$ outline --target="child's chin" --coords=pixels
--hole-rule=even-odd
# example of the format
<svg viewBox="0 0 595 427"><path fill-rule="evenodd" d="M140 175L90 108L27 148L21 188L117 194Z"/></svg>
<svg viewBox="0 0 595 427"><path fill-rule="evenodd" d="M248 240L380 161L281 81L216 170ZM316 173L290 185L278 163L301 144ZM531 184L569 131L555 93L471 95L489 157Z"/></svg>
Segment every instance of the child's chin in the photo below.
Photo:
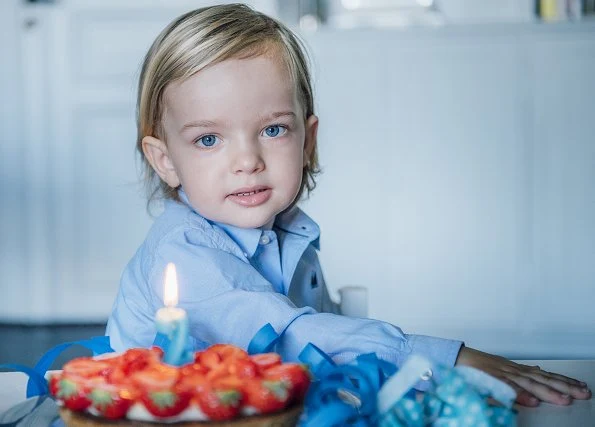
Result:
<svg viewBox="0 0 595 427"><path fill-rule="evenodd" d="M231 211L207 212L198 211L198 213L208 220L241 228L259 228L271 222L277 216L270 209L266 209L266 211L260 207L247 208L243 207L240 209L231 209Z"/></svg>
<svg viewBox="0 0 595 427"><path fill-rule="evenodd" d="M234 220L231 225L241 228L258 228L262 227L270 222L274 217L272 218L242 218L238 220Z"/></svg>

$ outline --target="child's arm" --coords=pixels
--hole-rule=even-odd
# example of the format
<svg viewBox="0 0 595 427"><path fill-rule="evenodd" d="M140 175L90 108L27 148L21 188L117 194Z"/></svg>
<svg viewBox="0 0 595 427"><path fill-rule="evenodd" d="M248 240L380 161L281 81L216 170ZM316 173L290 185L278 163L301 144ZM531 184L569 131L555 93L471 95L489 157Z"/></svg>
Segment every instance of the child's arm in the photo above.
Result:
<svg viewBox="0 0 595 427"><path fill-rule="evenodd" d="M516 363L499 356L486 353L463 346L459 353L456 364L471 366L481 370L507 383L517 391L517 403L526 406L538 406L540 400L550 403L562 405L569 405L573 399L589 399L592 395L586 383L580 382L574 379L541 370L538 366L528 366Z"/></svg>
<svg viewBox="0 0 595 427"><path fill-rule="evenodd" d="M123 351L128 348L137 347L147 347L151 345L156 335L156 329L154 325L154 314L151 309L152 305L149 300L150 295L147 289L140 280L136 280L139 271L130 264L126 268L121 279L121 283L107 323L106 332L110 339L110 346L117 351Z"/></svg>
<svg viewBox="0 0 595 427"><path fill-rule="evenodd" d="M453 366L461 345L459 341L405 334L396 326L376 320L351 318L329 313L320 313L308 306L296 307L287 296L277 292L250 264L225 251L190 243L191 234L171 235L157 246L138 253L152 255L133 259L123 274L118 296L106 330L112 339L112 348L119 351L132 346L146 347L151 345L155 336L154 313L163 303L163 272L168 261L175 260L178 274L180 306L188 312L192 339L203 346L218 343L231 343L245 348L258 330L269 322L278 333L283 332L283 337L277 349L286 360L295 360L306 344L312 342L340 363L347 362L361 354L375 352L380 357L400 366L411 353L418 353L445 365Z"/></svg>

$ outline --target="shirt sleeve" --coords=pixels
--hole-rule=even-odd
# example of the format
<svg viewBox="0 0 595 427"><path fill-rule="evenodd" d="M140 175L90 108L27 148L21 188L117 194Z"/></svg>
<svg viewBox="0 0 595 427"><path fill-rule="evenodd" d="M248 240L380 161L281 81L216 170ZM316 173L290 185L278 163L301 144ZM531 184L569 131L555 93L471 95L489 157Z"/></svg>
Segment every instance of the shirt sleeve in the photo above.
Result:
<svg viewBox="0 0 595 427"><path fill-rule="evenodd" d="M134 347L148 347L152 344L156 334L156 329L154 325L154 311L147 285L147 281L143 279L140 262L142 258L137 253L124 270L121 278L119 290L112 308L112 311L107 323L106 334L110 339L110 345L114 350L119 351Z"/></svg>
<svg viewBox="0 0 595 427"><path fill-rule="evenodd" d="M411 353L419 353L448 366L453 365L461 343L444 339L405 334L397 326L377 320L347 317L331 313L319 313L310 307L296 307L285 295L275 292L272 286L249 264L227 252L209 247L194 245L184 241L169 241L158 248L144 278L140 268L134 269L135 262L129 266L122 278L121 286L107 330L114 349L119 351L132 346L146 347L151 345L155 337L154 312L163 305L163 277L166 264L175 260L178 275L180 306L188 312L191 334L195 343L204 346L216 343L231 343L246 349L252 337L268 322L277 332L283 335L277 350L285 360L295 360L303 348L310 342L319 347L339 363L347 362L361 354L374 352L381 358L400 366Z"/></svg>

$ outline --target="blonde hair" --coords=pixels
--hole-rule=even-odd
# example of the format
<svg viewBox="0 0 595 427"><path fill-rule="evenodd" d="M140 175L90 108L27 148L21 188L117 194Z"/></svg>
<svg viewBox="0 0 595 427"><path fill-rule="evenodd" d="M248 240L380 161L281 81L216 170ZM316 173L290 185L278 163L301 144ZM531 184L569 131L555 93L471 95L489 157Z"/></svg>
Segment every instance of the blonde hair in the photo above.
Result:
<svg viewBox="0 0 595 427"><path fill-rule="evenodd" d="M169 83L185 80L206 67L228 59L252 57L273 52L280 55L288 70L304 113L304 121L314 113L313 94L306 50L303 44L294 33L278 21L243 4L227 4L198 9L182 15L169 24L157 37L144 58L139 81L137 103L137 149L140 154L149 207L156 198L178 199L177 188L173 188L159 178L145 157L142 148L142 139L146 136L153 136L165 141L162 119L164 112L164 93ZM294 203L298 201L306 189L308 194L316 187L315 176L320 172L316 145L304 167L300 189Z"/></svg>

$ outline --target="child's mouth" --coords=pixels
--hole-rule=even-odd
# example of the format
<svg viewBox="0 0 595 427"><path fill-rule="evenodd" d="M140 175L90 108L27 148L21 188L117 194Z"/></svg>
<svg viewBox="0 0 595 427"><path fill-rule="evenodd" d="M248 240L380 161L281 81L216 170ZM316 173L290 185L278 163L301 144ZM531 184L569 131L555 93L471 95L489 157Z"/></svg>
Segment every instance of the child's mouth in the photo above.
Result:
<svg viewBox="0 0 595 427"><path fill-rule="evenodd" d="M249 192L246 192L234 193L230 195L237 196L250 196L267 190L265 189L261 189L257 190Z"/></svg>
<svg viewBox="0 0 595 427"><path fill-rule="evenodd" d="M252 207L257 206L263 204L268 201L271 196L272 192L271 188L265 187L255 187L251 188L244 188L237 191L228 195L228 199L233 202L241 206L248 207Z"/></svg>

